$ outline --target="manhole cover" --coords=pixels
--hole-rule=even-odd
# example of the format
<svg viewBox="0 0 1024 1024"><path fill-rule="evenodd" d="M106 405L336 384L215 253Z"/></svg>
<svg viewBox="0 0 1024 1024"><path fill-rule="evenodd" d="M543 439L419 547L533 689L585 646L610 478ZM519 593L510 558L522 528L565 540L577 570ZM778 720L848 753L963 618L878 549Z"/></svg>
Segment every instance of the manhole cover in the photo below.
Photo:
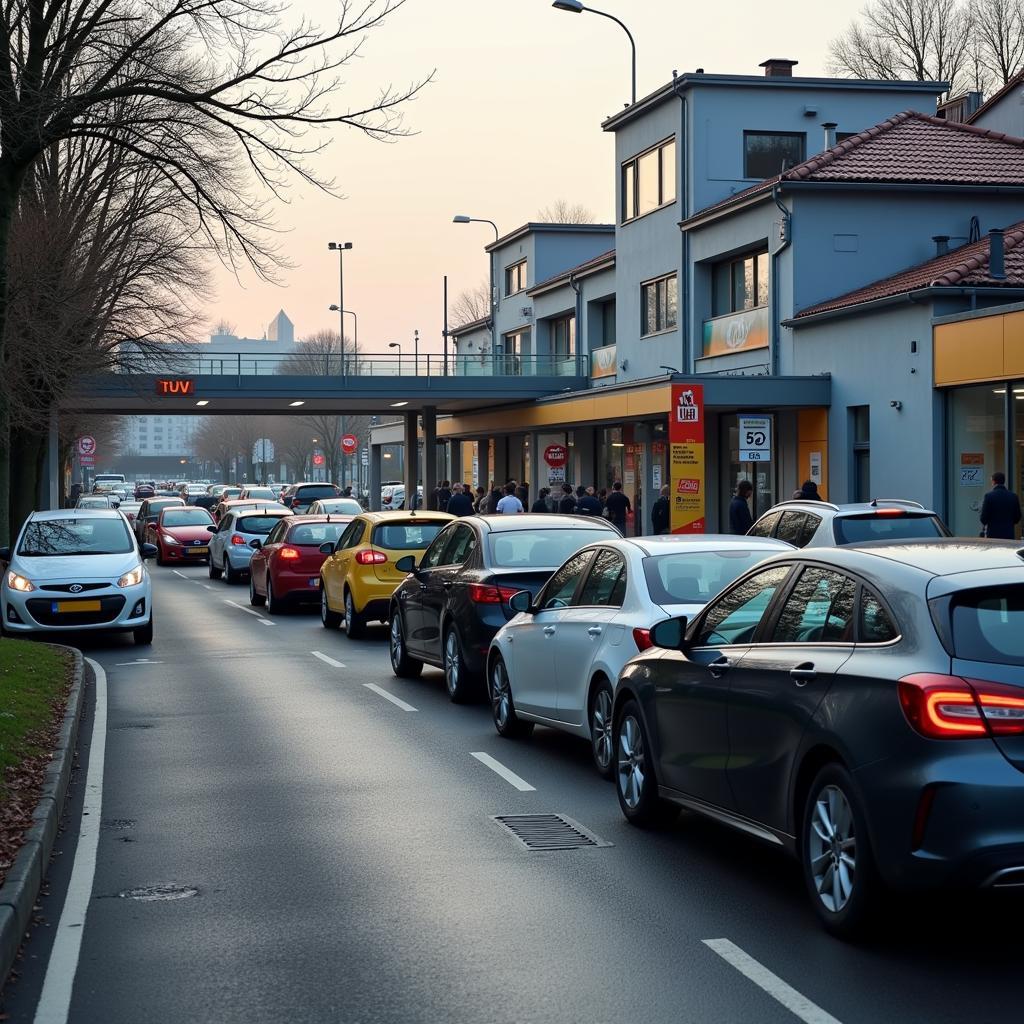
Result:
<svg viewBox="0 0 1024 1024"><path fill-rule="evenodd" d="M534 814L530 815L512 815L494 816L493 820L528 851L545 851L571 849L609 847L613 844L603 840L584 826L569 817L559 814Z"/></svg>
<svg viewBox="0 0 1024 1024"><path fill-rule="evenodd" d="M199 890L195 888L170 884L134 888L120 892L119 897L143 902L162 901L168 901L184 899L198 895Z"/></svg>

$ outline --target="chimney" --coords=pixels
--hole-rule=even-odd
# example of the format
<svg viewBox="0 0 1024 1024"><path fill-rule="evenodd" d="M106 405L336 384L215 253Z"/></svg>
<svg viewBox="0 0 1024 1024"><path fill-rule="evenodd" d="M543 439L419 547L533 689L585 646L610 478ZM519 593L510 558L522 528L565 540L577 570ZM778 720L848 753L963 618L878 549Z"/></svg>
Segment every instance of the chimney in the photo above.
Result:
<svg viewBox="0 0 1024 1024"><path fill-rule="evenodd" d="M989 271L992 278L999 280L1006 279L1005 266L1004 233L1002 229L991 229L989 233L990 244Z"/></svg>
<svg viewBox="0 0 1024 1024"><path fill-rule="evenodd" d="M758 65L765 69L765 77L792 77L792 69L799 61L780 58L770 58Z"/></svg>
<svg viewBox="0 0 1024 1024"><path fill-rule="evenodd" d="M936 249L936 256L943 256L948 254L949 250L949 235L937 235L932 237L932 241L935 243Z"/></svg>
<svg viewBox="0 0 1024 1024"><path fill-rule="evenodd" d="M838 125L834 122L826 122L821 125L824 131L824 144L826 150L835 147L837 143L836 132Z"/></svg>

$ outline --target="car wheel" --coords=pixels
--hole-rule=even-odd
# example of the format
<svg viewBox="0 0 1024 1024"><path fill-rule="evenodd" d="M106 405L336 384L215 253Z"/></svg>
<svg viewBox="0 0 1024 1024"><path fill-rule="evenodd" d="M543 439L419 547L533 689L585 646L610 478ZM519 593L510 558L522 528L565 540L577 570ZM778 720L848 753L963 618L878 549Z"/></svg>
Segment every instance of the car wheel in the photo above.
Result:
<svg viewBox="0 0 1024 1024"><path fill-rule="evenodd" d="M225 554L223 565L223 578L227 584L232 585L238 582L240 573L233 568L227 555Z"/></svg>
<svg viewBox="0 0 1024 1024"><path fill-rule="evenodd" d="M457 629L453 626L449 626L444 635L443 652L443 666L447 691L450 699L454 703L466 703L475 696L475 680L464 659Z"/></svg>
<svg viewBox="0 0 1024 1024"><path fill-rule="evenodd" d="M614 746L612 728L613 695L611 687L606 680L601 680L596 686L590 700L589 718L592 754L594 763L599 775L608 780L612 778L614 762Z"/></svg>
<svg viewBox="0 0 1024 1024"><path fill-rule="evenodd" d="M331 610L328 603L327 592L324 580L321 578L320 584L321 600L321 618L324 628L331 629L337 629L342 620L342 615Z"/></svg>
<svg viewBox="0 0 1024 1024"><path fill-rule="evenodd" d="M652 760L651 750L639 706L635 700L628 700L620 712L614 727L615 773L617 795L622 812L629 823L644 827L651 827L667 823L677 816L679 808L661 799L658 794L658 784Z"/></svg>
<svg viewBox="0 0 1024 1024"><path fill-rule="evenodd" d="M358 639L364 635L366 618L355 610L352 592L346 589L344 600L344 622L346 635L351 639Z"/></svg>
<svg viewBox="0 0 1024 1024"><path fill-rule="evenodd" d="M158 551L156 559L156 564L159 566L164 566L167 564L165 559L163 558L162 547L158 545Z"/></svg>
<svg viewBox="0 0 1024 1024"><path fill-rule="evenodd" d="M211 554L208 565L208 572L210 580L216 580L221 578L222 570L214 564L213 556Z"/></svg>
<svg viewBox="0 0 1024 1024"><path fill-rule="evenodd" d="M804 810L801 858L805 882L817 915L827 930L838 937L851 938L861 933L870 919L881 886L862 808L849 774L840 764L828 764L820 771L810 788Z"/></svg>
<svg viewBox="0 0 1024 1024"><path fill-rule="evenodd" d="M498 734L506 738L526 737L532 733L534 726L533 722L526 722L519 718L515 710L510 681L504 661L500 654L494 658L489 673L488 688L493 720Z"/></svg>
<svg viewBox="0 0 1024 1024"><path fill-rule="evenodd" d="M282 599L278 598L274 595L272 584L272 580L268 571L266 579L266 604L267 612L272 615L277 615L285 613L286 609L285 605Z"/></svg>
<svg viewBox="0 0 1024 1024"><path fill-rule="evenodd" d="M133 630L133 640L135 645L140 646L147 646L152 644L153 638L154 624L152 612L151 612L149 620L144 626L138 627Z"/></svg>
<svg viewBox="0 0 1024 1024"><path fill-rule="evenodd" d="M401 678L416 678L422 673L423 663L409 656L404 640L404 632L400 613L396 609L392 616L390 625L389 648L391 663L394 674Z"/></svg>
<svg viewBox="0 0 1024 1024"><path fill-rule="evenodd" d="M266 602L266 597L257 593L255 587L254 576L251 573L249 584L249 601L250 605L256 607L263 606Z"/></svg>

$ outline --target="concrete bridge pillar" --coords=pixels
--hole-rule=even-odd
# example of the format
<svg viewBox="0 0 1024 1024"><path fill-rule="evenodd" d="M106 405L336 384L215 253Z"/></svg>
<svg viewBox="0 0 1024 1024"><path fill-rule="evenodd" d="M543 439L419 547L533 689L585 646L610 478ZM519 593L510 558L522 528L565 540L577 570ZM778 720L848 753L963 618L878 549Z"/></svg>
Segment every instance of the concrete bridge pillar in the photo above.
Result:
<svg viewBox="0 0 1024 1024"><path fill-rule="evenodd" d="M380 496L381 484L382 445L372 443L370 447L369 460L369 510L378 512L381 508L381 500Z"/></svg>
<svg viewBox="0 0 1024 1024"><path fill-rule="evenodd" d="M418 418L416 412L404 413L404 445L403 476L405 484L406 509L412 508L419 476L418 439Z"/></svg>
<svg viewBox="0 0 1024 1024"><path fill-rule="evenodd" d="M438 485L438 460L436 414L436 407L425 406L422 415L424 444L423 473L424 507L429 507L430 497Z"/></svg>

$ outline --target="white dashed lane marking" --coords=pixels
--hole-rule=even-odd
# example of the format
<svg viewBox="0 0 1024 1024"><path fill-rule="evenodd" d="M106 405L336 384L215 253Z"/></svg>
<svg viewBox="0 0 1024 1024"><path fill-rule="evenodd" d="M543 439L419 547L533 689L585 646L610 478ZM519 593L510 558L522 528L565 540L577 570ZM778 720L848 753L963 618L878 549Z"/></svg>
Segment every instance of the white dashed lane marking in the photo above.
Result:
<svg viewBox="0 0 1024 1024"><path fill-rule="evenodd" d="M415 707L396 697L381 687L376 684L370 683L364 684L364 686L390 702L405 711L414 712L418 710Z"/></svg>
<svg viewBox="0 0 1024 1024"><path fill-rule="evenodd" d="M319 651L311 651L312 656L329 665L336 668L346 668L346 665L326 655Z"/></svg>
<svg viewBox="0 0 1024 1024"><path fill-rule="evenodd" d="M536 791L534 787L490 755L484 752L472 752L470 755L489 768L518 790L522 792Z"/></svg>

